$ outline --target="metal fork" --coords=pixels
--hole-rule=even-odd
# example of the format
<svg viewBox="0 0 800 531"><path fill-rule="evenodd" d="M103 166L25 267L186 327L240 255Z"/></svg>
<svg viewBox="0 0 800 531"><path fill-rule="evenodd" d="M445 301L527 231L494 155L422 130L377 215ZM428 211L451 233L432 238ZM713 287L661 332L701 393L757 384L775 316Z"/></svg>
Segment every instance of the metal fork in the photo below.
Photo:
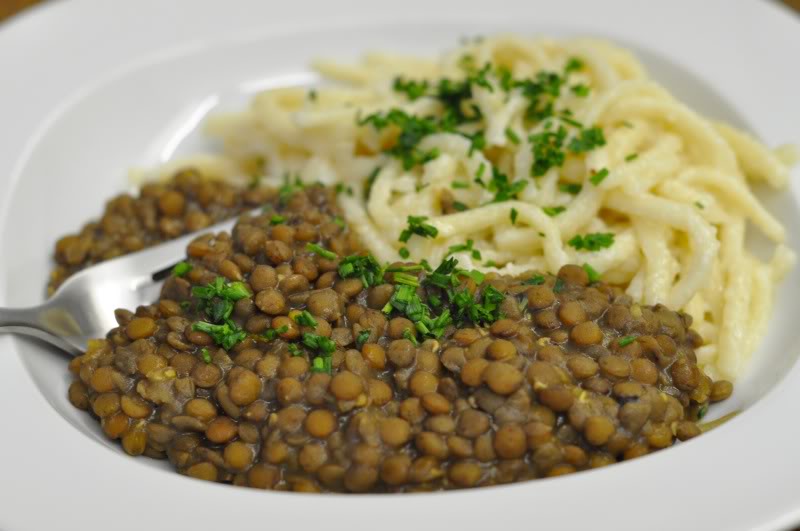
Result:
<svg viewBox="0 0 800 531"><path fill-rule="evenodd" d="M151 304L158 299L161 281L169 275L173 266L184 258L187 245L197 236L211 232L231 231L237 217L157 245L86 268L67 279L47 301L40 305L26 308L0 308L0 332L19 333L39 338L74 356L80 355L85 351L88 339L104 337L108 331L117 326L114 311L119 308L134 309L140 305Z"/></svg>

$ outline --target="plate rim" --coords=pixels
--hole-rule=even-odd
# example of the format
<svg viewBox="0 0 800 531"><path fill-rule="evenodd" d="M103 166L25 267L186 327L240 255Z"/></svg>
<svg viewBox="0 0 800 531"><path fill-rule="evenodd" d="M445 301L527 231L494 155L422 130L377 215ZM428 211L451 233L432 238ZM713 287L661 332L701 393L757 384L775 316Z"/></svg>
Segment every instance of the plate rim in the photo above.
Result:
<svg viewBox="0 0 800 531"><path fill-rule="evenodd" d="M313 499L319 511L306 511L300 515L308 520L326 521L323 506L334 507L367 501L376 506L402 508L405 512L387 525L392 528L414 521L412 511L423 517L437 514L435 504L458 505L472 518L467 527L489 524L484 517L468 507L471 496L495 500L497 509L505 510L509 525L526 512L508 505L508 498L529 494L541 496L543 500L552 500L553 494L546 495L544 487L551 486L551 491L568 492L567 483L583 478L582 484L618 485L620 476L640 478L669 467L669 463L658 454L613 467L580 474L574 477L543 480L487 489L397 497L383 495L349 496L328 495L315 498L294 494L265 493L191 481L173 473L152 477L152 467L143 467L112 452L97 452L71 424L55 412L35 388L18 352L20 342L5 336L0 338L0 372L0 414L40 435L57 436L71 458L62 462L63 456L49 456L49 463L58 462L65 472L77 470L82 462L95 462L98 467L109 467L128 482L141 481L154 489L150 497L167 496L179 490L192 493L177 500L186 507L194 506L193 499L216 499L244 511L251 511L250 517L262 516L265 512L300 509ZM147 14L162 12L158 0L145 0L134 3L103 3L98 0L75 0L40 6L0 26L0 68L7 66L20 74L16 84L40 82L44 74L34 69L19 66L21 62L12 56L13 44L24 45L37 40L32 33L47 27L51 37L65 43L58 51L66 54L74 44L69 37L77 17L86 17L98 25L84 30L102 36L102 23L125 20L128 28L149 28L158 44L155 49L149 51L134 47L124 51L112 52L120 44L110 43L107 49L82 57L80 61L93 62L94 76L108 74L108 60L125 53L126 63L139 61L160 49L199 45L184 34L171 36L157 32L169 29L158 25L156 32L148 23ZM0 527L11 529L33 528L48 515L32 513L33 502L20 494L36 492L39 498L58 503L62 499L62 509L77 501L76 493L55 492L49 485L34 484L23 477L35 450L42 450L42 443L27 445L12 440L0 455L0 466L10 478L18 479L22 488L10 488L12 481L5 481L0 489L5 499L15 501L0 513ZM685 459L696 459L707 454L709 446L720 445L718 440L726 434L760 429L765 418L777 411L791 412L790 404L800 397L800 385L793 389L791 384L800 382L800 366L796 364L782 381L735 422L720 428L696 441L670 449L670 455L683 453ZM48 113L73 95L84 82L77 74L74 87L66 87L67 81L56 83L63 93L36 94L23 110L13 109L15 89L10 90L12 97L0 101L0 116L8 112L33 131L42 126L42 109L26 109L34 104L42 107ZM747 523L748 513L732 522L747 528L775 529L800 521L800 498L781 508L763 506L754 508L750 503L732 504L731 508L763 509L765 518ZM790 27L783 6L753 2L737 4L742 18L758 20L783 28ZM364 2L347 0L343 9L358 8L363 19L386 17L403 7L424 6L430 11L433 7L420 0L411 0L400 6L377 6ZM214 14L213 1L177 0L166 10L172 15L188 16L190 21ZM238 0L232 16L219 19L221 33L207 42L221 42L231 37L225 33L235 30L248 8L258 12L256 0ZM706 3L680 2L671 5L691 10L696 22L717 23L718 9L722 9L723 1L716 0ZM11 178L21 170L23 156L13 157L9 148L0 153L0 186L8 187ZM621 19L631 19L654 8L630 2L615 1L604 5L603 9L628 10ZM282 20L302 22L298 8L290 6L279 12L270 12L272 27L258 30L268 32ZM103 516L122 502L107 489L95 484L93 495L109 504L95 516ZM42 45L25 57L30 63L55 61L54 51ZM800 49L800 32L790 39L780 31L762 33L763 43L791 41ZM742 113L758 132L775 141L765 122L742 108ZM47 422L47 429L31 425L22 413L35 414ZM7 202L13 200L10 193L0 205L0 227L6 222ZM440 16L458 2L448 1L436 5L435 15ZM204 525L221 523L217 516L206 511L201 513ZM800 435L800 428L789 427L780 433L790 440ZM676 12L657 8L657 13L665 17L664 22L675 20ZM529 10L533 7L500 0L499 6ZM264 501L263 506L254 509L243 504L257 496ZM722 90L722 94L736 105L739 92ZM785 463L795 471L800 471L800 456ZM585 7L581 2L570 1L558 8L563 13L576 4ZM0 144L9 137L8 128L0 125ZM467 9L469 16L476 16L480 6L476 3ZM5 297L4 277L0 275L0 301ZM697 512L694 516L700 520L711 517ZM729 459L718 459L716 463L734 463ZM792 59L788 50L781 50L787 59ZM93 488L84 480L78 483L87 488ZM14 406L20 403L26 404L24 411ZM196 11L187 9L190 2ZM102 519L89 520L98 524ZM318 16L326 15L323 8ZM795 30L800 28L794 19ZM98 10L103 14L98 21Z"/></svg>

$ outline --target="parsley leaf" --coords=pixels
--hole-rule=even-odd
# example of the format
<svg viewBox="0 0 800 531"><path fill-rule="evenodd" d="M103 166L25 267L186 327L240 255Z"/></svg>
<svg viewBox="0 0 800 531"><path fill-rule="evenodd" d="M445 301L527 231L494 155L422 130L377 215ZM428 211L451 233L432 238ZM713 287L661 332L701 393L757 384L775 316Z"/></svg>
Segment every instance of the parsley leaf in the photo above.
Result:
<svg viewBox="0 0 800 531"><path fill-rule="evenodd" d="M531 176L536 177L542 176L549 170L554 167L559 167L564 163L565 157L563 146L567 135L567 131L563 126L559 126L558 131L545 131L528 136L531 143L534 161L531 167Z"/></svg>
<svg viewBox="0 0 800 531"><path fill-rule="evenodd" d="M306 246L306 250L315 254L323 258L331 261L336 259L337 255L331 251L326 249L315 243L308 242Z"/></svg>
<svg viewBox="0 0 800 531"><path fill-rule="evenodd" d="M214 342L218 345L222 346L225 350L229 350L238 343L247 337L247 333L230 320L226 320L224 324L216 324L200 321L193 324L192 329L196 331L200 331L209 334Z"/></svg>
<svg viewBox="0 0 800 531"><path fill-rule="evenodd" d="M590 283L600 282L600 274L591 266L586 262L582 267L587 273Z"/></svg>
<svg viewBox="0 0 800 531"><path fill-rule="evenodd" d="M356 338L356 347L360 350L363 346L368 340L370 336L370 330L364 329L359 332Z"/></svg>
<svg viewBox="0 0 800 531"><path fill-rule="evenodd" d="M603 168L598 171L594 173L590 176L590 182L596 186L600 184L609 174L609 170L607 168Z"/></svg>
<svg viewBox="0 0 800 531"><path fill-rule="evenodd" d="M371 254L365 256L357 255L352 255L342 259L337 270L341 278L359 278L365 288L381 284L384 282L383 278L385 270Z"/></svg>
<svg viewBox="0 0 800 531"><path fill-rule="evenodd" d="M562 213L567 209L563 206L555 206L553 207L542 207L543 212L550 217L554 217Z"/></svg>
<svg viewBox="0 0 800 531"><path fill-rule="evenodd" d="M407 219L408 227L402 231L399 237L399 241L403 243L408 242L411 236L415 234L425 238L436 238L438 231L434 226L424 223L428 218L425 216L408 216Z"/></svg>
<svg viewBox="0 0 800 531"><path fill-rule="evenodd" d="M620 347L624 347L632 343L636 340L636 336L626 336L624 337L623 337L618 340L618 344Z"/></svg>
<svg viewBox="0 0 800 531"><path fill-rule="evenodd" d="M528 279L523 282L524 284L533 285L540 285L544 284L545 280L544 276L540 275L534 275Z"/></svg>
<svg viewBox="0 0 800 531"><path fill-rule="evenodd" d="M582 185L578 184L566 183L559 183L559 190L566 193L573 195L577 195L582 189Z"/></svg>
<svg viewBox="0 0 800 531"><path fill-rule="evenodd" d="M589 233L584 236L576 235L568 241L568 244L577 250L597 251L604 248L610 247L614 242L614 233Z"/></svg>
<svg viewBox="0 0 800 531"><path fill-rule="evenodd" d="M306 326L316 328L317 324L316 320L311 313L306 310L304 310L298 314L294 316L294 321L298 324L302 326Z"/></svg>
<svg viewBox="0 0 800 531"><path fill-rule="evenodd" d="M568 147L571 152L576 153L580 153L587 152L602 146L606 143L602 129L598 127L593 127L591 128L581 130L578 135L571 140Z"/></svg>
<svg viewBox="0 0 800 531"><path fill-rule="evenodd" d="M511 182L506 174L502 173L494 167L492 169L492 178L486 187L488 191L496 194L491 203L502 202L513 199L517 199L518 194L524 190L529 182L522 180Z"/></svg>
<svg viewBox="0 0 800 531"><path fill-rule="evenodd" d="M449 247L445 257L448 257L453 254L459 252L469 252L474 260L478 260L482 259L480 251L473 248L474 242L472 239L468 239L465 244L460 244L454 245Z"/></svg>
<svg viewBox="0 0 800 531"><path fill-rule="evenodd" d="M172 270L172 275L178 277L182 277L191 271L193 268L192 264L184 261L180 261L174 266Z"/></svg>
<svg viewBox="0 0 800 531"><path fill-rule="evenodd" d="M413 101L421 97L425 96L429 88L429 84L427 80L420 81L406 80L399 76L394 79L393 86L393 91L404 93L409 100Z"/></svg>
<svg viewBox="0 0 800 531"><path fill-rule="evenodd" d="M510 211L510 219L513 226L514 224L515 226L518 215L518 211L514 208L513 207Z"/></svg>

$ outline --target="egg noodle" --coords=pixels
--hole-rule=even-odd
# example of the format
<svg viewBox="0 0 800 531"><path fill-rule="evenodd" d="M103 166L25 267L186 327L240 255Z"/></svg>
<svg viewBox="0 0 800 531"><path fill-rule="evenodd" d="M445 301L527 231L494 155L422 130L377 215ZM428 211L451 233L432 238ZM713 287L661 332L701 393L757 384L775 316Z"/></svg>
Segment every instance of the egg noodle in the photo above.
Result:
<svg viewBox="0 0 800 531"><path fill-rule="evenodd" d="M583 264L609 282L626 286L628 295L641 304L662 303L690 314L705 343L697 351L698 361L711 377L733 379L741 374L764 331L770 315L775 285L794 263L794 253L783 245L786 230L753 195L750 184L761 181L778 190L786 186L790 172L779 157L747 134L698 115L653 81L631 53L605 42L585 39L557 40L501 36L471 41L435 59L372 53L354 66L321 61L315 66L328 82L316 88L281 88L259 93L246 111L211 117L206 133L222 142L222 155L200 157L189 161L207 173L235 180L256 172L264 184L283 185L299 177L303 182L341 183L339 198L350 225L380 261L427 260L434 265L451 253L466 267L509 274L532 270L555 271L566 263ZM776 245L770 261L760 260L744 247L747 221ZM409 217L434 230L399 241L400 232L409 227ZM187 161L178 161L161 170L166 174Z"/></svg>

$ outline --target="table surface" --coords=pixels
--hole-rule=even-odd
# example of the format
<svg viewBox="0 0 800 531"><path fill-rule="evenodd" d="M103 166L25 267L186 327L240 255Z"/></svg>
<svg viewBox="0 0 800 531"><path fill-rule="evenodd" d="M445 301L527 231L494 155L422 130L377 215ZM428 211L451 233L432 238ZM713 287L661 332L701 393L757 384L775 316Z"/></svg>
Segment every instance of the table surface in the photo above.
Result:
<svg viewBox="0 0 800 531"><path fill-rule="evenodd" d="M0 0L0 22L30 7L43 2L45 0ZM786 5L795 10L800 15L800 0L780 0ZM61 0L65 2L70 0Z"/></svg>

